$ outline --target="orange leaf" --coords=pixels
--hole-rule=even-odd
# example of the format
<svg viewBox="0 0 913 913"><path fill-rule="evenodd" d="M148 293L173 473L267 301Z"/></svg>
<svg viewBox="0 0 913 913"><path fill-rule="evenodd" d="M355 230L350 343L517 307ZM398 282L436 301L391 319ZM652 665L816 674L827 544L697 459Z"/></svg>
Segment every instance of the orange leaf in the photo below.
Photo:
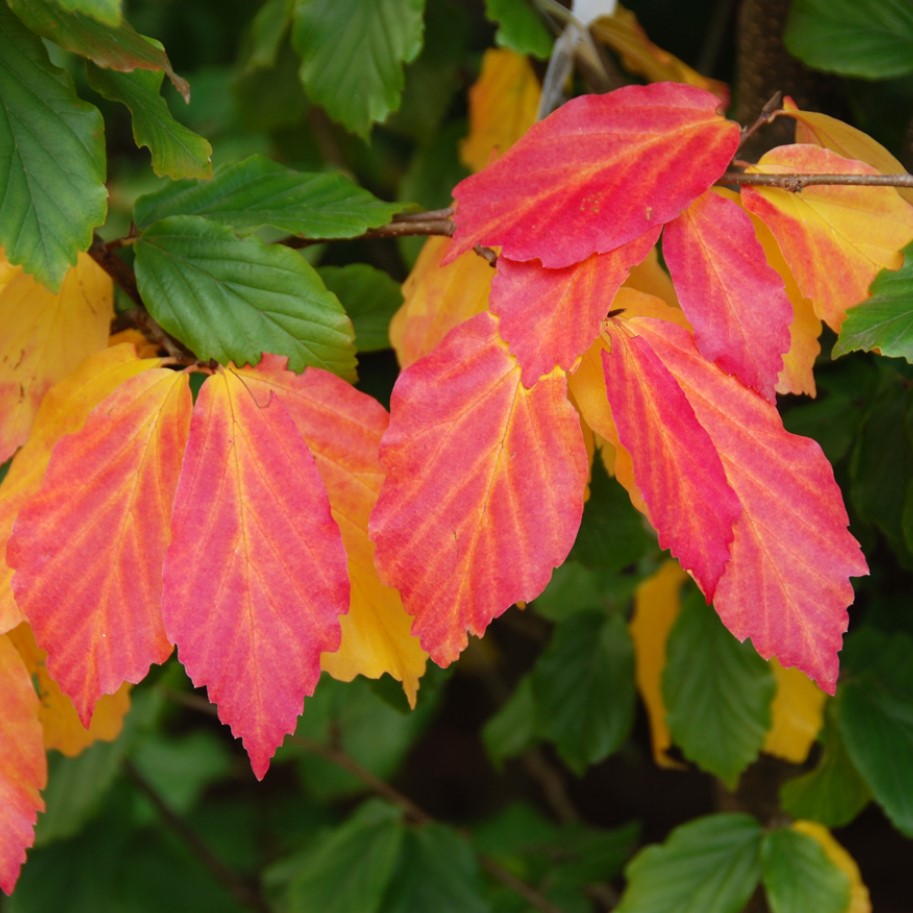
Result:
<svg viewBox="0 0 913 913"><path fill-rule="evenodd" d="M165 558L162 609L168 638L178 645L179 656L195 686L205 686L222 719L245 744L256 777L262 779L283 736L294 729L306 695L312 694L320 674L320 652L338 650L340 639L339 615L348 610L349 590L343 546L316 464L281 399L250 388L244 375L229 367L207 378L196 400L172 518L172 541Z"/></svg>
<svg viewBox="0 0 913 913"><path fill-rule="evenodd" d="M0 463L4 462L26 439L42 397L53 384L69 375L88 355L105 347L113 314L113 286L110 278L87 254L80 254L76 266L67 273L59 293L53 293L24 272L18 271L0 286L0 323L3 327L3 341L0 347Z"/></svg>
<svg viewBox="0 0 913 913"><path fill-rule="evenodd" d="M463 180L454 190L457 229L451 258L477 245L500 246L502 255L516 261L538 259L548 268L567 267L595 253L607 253L675 217L724 172L739 142L739 127L717 114L718 99L706 91L671 82L644 86L628 86L607 94L577 97L534 126L507 153L479 173Z"/></svg>
<svg viewBox="0 0 913 913"><path fill-rule="evenodd" d="M500 318L499 331L522 366L522 381L528 388L556 366L568 371L597 336L615 295L633 265L641 261L658 239L662 227L657 227L607 254L594 254L583 261L562 269L545 269L533 260L522 264L500 256L491 291L491 312Z"/></svg>
<svg viewBox="0 0 913 913"><path fill-rule="evenodd" d="M460 157L463 163L473 171L481 170L494 158L505 151L528 130L536 120L540 91L535 73L527 57L507 49L488 49L483 56L480 77L469 91L469 134L460 145Z"/></svg>
<svg viewBox="0 0 913 913"><path fill-rule="evenodd" d="M803 294L810 299L817 315L837 332L847 310L867 298L870 285L881 268L898 269L903 261L902 248L913 239L913 209L891 187L833 186L811 186L796 194L778 188L745 187L741 190L744 206L764 221L772 232ZM749 171L770 174L799 172L828 173L877 174L877 170L866 164L845 158L819 146L791 145L772 149Z"/></svg>
<svg viewBox="0 0 913 913"><path fill-rule="evenodd" d="M26 849L33 844L37 813L44 810L44 803L39 792L46 784L46 760L38 714L38 699L25 664L8 636L1 635L0 643L0 780L0 887L7 895L11 894L26 856Z"/></svg>
<svg viewBox="0 0 913 913"><path fill-rule="evenodd" d="M497 334L497 319L487 313L478 315L451 332L438 348L401 374L393 391L390 426L381 446L381 460L387 474L370 525L381 577L400 590L406 610L416 617L413 629L436 664L448 665L467 645L467 631L478 635L514 602L532 600L545 588L553 569L565 560L579 527L588 472L587 455L578 415L567 399L565 376L558 371L528 389L521 383L519 366Z"/></svg>
<svg viewBox="0 0 913 913"><path fill-rule="evenodd" d="M848 578L869 572L857 541L847 532L848 518L830 465L816 441L787 433L776 408L699 355L690 334L668 322L635 317L630 323L675 379L723 461L728 482L743 508L735 526L730 559L714 597L714 606L727 628L741 641L750 636L757 653L768 659L774 654L784 666L798 666L826 692L833 694L838 672L838 655L848 620L846 608L855 598Z"/></svg>
<svg viewBox="0 0 913 913"><path fill-rule="evenodd" d="M774 389L790 339L789 332L792 310L782 279L768 264L749 217L736 202L707 191L665 227L663 235L663 255L671 274L682 309L692 325L699 350L708 358L771 401L775 399Z"/></svg>
<svg viewBox="0 0 913 913"><path fill-rule="evenodd" d="M494 271L484 259L473 252L467 252L445 266L440 265L452 246L452 240L443 236L427 240L403 288L404 302L391 321L389 331L391 342L401 366L406 367L431 351L453 327L486 309Z"/></svg>
<svg viewBox="0 0 913 913"><path fill-rule="evenodd" d="M40 486L53 448L59 439L80 429L90 411L119 385L140 372L157 367L162 363L158 359L140 360L132 345L120 345L94 354L84 361L74 373L51 388L44 397L28 440L14 458L7 475L0 486L0 601L0 632L8 631L23 621L24 617L14 599L11 586L12 572L6 561L7 543L19 511Z"/></svg>
<svg viewBox="0 0 913 913"><path fill-rule="evenodd" d="M796 764L803 764L823 724L823 717L826 694L797 669L786 669L775 660L771 660L770 665L777 681L777 691L771 707L772 725L765 738L763 751Z"/></svg>
<svg viewBox="0 0 913 913"><path fill-rule="evenodd" d="M192 402L187 375L158 367L130 378L104 399L88 417L82 429L57 443L41 487L21 510L7 548L7 561L16 571L12 581L15 598L32 625L38 644L48 653L47 670L73 702L84 726L90 724L94 706L102 694L112 694L126 681L137 683L145 677L151 664L164 662L172 650L161 619L161 570L168 541L170 514L188 431Z"/></svg>
<svg viewBox="0 0 913 913"><path fill-rule="evenodd" d="M95 708L90 726L86 729L80 721L73 704L47 672L45 652L38 647L28 624L22 624L8 635L17 648L37 688L40 702L38 717L43 729L44 745L47 750L54 749L68 756L76 756L95 741L114 741L122 730L124 718L130 707L130 684L124 684L116 693L102 696Z"/></svg>
<svg viewBox="0 0 913 913"><path fill-rule="evenodd" d="M732 530L741 510L716 449L672 375L644 340L628 335L625 321L615 318L605 323L611 340L611 352L602 352L607 394L622 446L630 453L637 488L643 497L651 523L657 531L661 548L668 548L694 578L710 602L729 558Z"/></svg>
<svg viewBox="0 0 913 913"><path fill-rule="evenodd" d="M255 370L244 369L239 372L251 387L272 391L280 398L316 460L318 470L327 489L333 518L339 526L347 556L351 591L350 611L341 618L342 640L339 651L322 655L322 668L336 679L349 681L359 674L376 679L386 672L401 682L413 707L427 657L410 631L412 619L404 610L398 592L380 582L374 563L374 545L368 537L368 522L384 476L379 459L380 440L388 424L388 413L378 402L332 374L310 367L301 376L285 369L285 360L267 354Z"/></svg>

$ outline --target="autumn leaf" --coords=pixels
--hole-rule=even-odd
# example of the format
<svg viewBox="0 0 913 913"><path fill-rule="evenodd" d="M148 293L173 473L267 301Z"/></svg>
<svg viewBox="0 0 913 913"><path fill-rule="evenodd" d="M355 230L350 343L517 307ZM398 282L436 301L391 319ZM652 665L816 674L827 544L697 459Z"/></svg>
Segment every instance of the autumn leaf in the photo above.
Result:
<svg viewBox="0 0 913 913"><path fill-rule="evenodd" d="M400 590L406 610L415 617L413 630L432 659L441 666L453 662L468 642L466 632L481 635L490 621L517 601L529 601L539 594L570 549L579 526L588 471L587 454L577 414L567 399L565 375L557 371L528 389L521 382L519 366L497 334L497 319L482 313L453 330L433 352L404 371L396 382L391 402L391 420L380 451L386 477L370 524L381 578Z"/></svg>
<svg viewBox="0 0 913 913"><path fill-rule="evenodd" d="M0 636L0 704L4 708L0 718L0 802L4 811L0 818L0 889L10 896L17 881L20 869L26 858L26 848L32 846L37 813L44 810L44 803L39 792L46 784L46 763L41 726L38 720L38 699L25 664L8 636Z"/></svg>
<svg viewBox="0 0 913 913"><path fill-rule="evenodd" d="M829 694L834 692L839 666L837 655L848 620L846 608L855 598L848 577L866 574L868 569L857 542L847 531L848 518L830 465L817 442L785 432L777 409L700 356L689 333L668 322L636 317L626 323L652 351L675 380L723 462L727 481L742 507L735 526L730 559L712 602L727 628L740 640L750 637L757 652L766 659L775 655L784 666L797 666Z"/></svg>
<svg viewBox="0 0 913 913"><path fill-rule="evenodd" d="M902 263L901 249L913 239L913 209L891 187L829 186L809 186L799 194L777 188L745 187L741 190L744 206L764 221L774 235L803 295L810 299L817 315L837 332L847 310L865 300L871 283L882 268L898 269ZM876 169L814 145L780 146L766 154L750 172L768 174L805 172L824 173L877 174Z"/></svg>
<svg viewBox="0 0 913 913"><path fill-rule="evenodd" d="M859 866L843 846L837 842L830 831L822 825L813 821L799 820L792 823L791 827L796 831L812 838L820 844L828 858L848 876L850 885L850 903L844 913L871 913L872 905L869 892L862 880Z"/></svg>
<svg viewBox="0 0 913 913"><path fill-rule="evenodd" d="M707 191L695 200L682 214L665 226L663 237L663 255L672 277L681 307L693 327L697 346L706 357L772 402L776 399L774 390L790 340L789 331L793 310L785 291L783 281L768 264L749 218L736 202Z"/></svg>
<svg viewBox="0 0 913 913"><path fill-rule="evenodd" d="M585 259L593 253L606 253L674 218L724 172L739 142L739 128L717 114L718 98L702 90L672 82L628 87L607 94L577 97L531 128L515 146L483 171L462 181L454 190L457 229L451 258L477 245L500 246L502 255L516 261L539 259L546 268L562 268Z"/></svg>
<svg viewBox="0 0 913 913"><path fill-rule="evenodd" d="M59 439L80 429L89 413L96 405L130 377L160 365L160 359L139 359L133 345L122 344L99 352L88 358L69 376L51 388L45 396L36 416L29 439L13 459L8 474L0 486L0 579L0 632L8 631L23 621L24 617L14 599L11 585L12 571L6 561L7 544L16 518L20 510L39 489L53 449Z"/></svg>
<svg viewBox="0 0 913 913"><path fill-rule="evenodd" d="M770 664L777 682L777 689L771 709L772 725L766 736L763 751L796 764L804 763L823 725L826 694L797 669L787 669L775 660L771 660Z"/></svg>
<svg viewBox="0 0 913 913"><path fill-rule="evenodd" d="M618 289L628 276L631 267L642 260L657 242L661 228L657 227L607 254L593 254L584 261L562 269L544 269L535 262L515 262L503 256L499 257L491 292L491 312L500 318L499 331L522 366L522 381L528 388L556 366L568 371L599 334L600 326Z"/></svg>
<svg viewBox="0 0 913 913"><path fill-rule="evenodd" d="M401 681L410 704L414 706L421 676L425 671L426 655L410 632L412 620L404 611L398 592L380 581L374 563L375 548L368 535L368 522L384 476L379 459L380 440L388 424L388 413L377 401L333 375L315 368L299 375L286 369L284 359L266 356L255 371L244 369L238 372L252 390L272 391L287 409L313 456L328 494L332 515L339 527L347 557L351 591L349 613L341 617L342 640L338 651L322 654L322 668L335 678L349 682L358 674L378 679L384 672Z"/></svg>
<svg viewBox="0 0 913 913"><path fill-rule="evenodd" d="M14 570L13 589L16 599L32 626L38 644L48 652L47 670L73 702L84 726L89 726L95 704L102 694L112 694L125 682L141 682L152 663L162 663L173 650L161 619L162 565L169 538L169 520L189 426L192 401L186 374L156 367L126 381L94 408L81 430L57 443L41 486L20 512L7 548L7 561Z"/></svg>
<svg viewBox="0 0 913 913"><path fill-rule="evenodd" d="M59 293L53 292L22 271L14 271L0 288L0 323L4 328L3 341L0 345L0 464L9 458L26 439L42 397L53 384L67 376L89 355L106 347L113 310L113 289L111 280L89 256L80 253L76 266L67 272Z"/></svg>
<svg viewBox="0 0 913 913"><path fill-rule="evenodd" d="M172 540L165 558L162 609L168 639L177 645L180 658L195 686L205 686L223 721L244 741L256 778L262 779L283 736L294 729L306 695L312 694L320 674L320 652L337 650L340 640L339 616L349 608L349 588L343 544L314 460L280 398L251 391L245 376L227 368L206 379L195 404L172 517Z"/></svg>

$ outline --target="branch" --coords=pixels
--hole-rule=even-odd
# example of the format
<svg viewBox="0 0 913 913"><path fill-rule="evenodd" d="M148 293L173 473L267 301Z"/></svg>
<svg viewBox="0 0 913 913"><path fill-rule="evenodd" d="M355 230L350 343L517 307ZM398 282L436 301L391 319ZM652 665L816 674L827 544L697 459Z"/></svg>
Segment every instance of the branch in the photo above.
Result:
<svg viewBox="0 0 913 913"><path fill-rule="evenodd" d="M879 174L875 175L863 174L810 173L806 174L795 173L773 174L749 173L739 171L727 170L717 183L722 184L748 185L774 187L796 193L811 185L832 185L913 188L913 174Z"/></svg>
<svg viewBox="0 0 913 913"><path fill-rule="evenodd" d="M354 241L367 239L390 238L409 236L452 236L456 228L452 219L453 209L449 207L442 209L395 215L391 221L385 225L369 229L362 234L352 238L304 238L293 235L278 242L291 248L298 249L318 244L336 242L345 240Z"/></svg>

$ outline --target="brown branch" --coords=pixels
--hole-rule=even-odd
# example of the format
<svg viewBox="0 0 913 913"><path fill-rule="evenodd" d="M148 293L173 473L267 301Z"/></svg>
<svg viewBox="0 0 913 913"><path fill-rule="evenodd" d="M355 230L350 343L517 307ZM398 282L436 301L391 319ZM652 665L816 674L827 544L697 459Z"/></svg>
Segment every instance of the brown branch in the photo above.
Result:
<svg viewBox="0 0 913 913"><path fill-rule="evenodd" d="M859 174L795 173L773 174L751 173L729 170L719 179L718 184L729 184L773 187L796 193L811 185L829 185L913 188L913 175L909 174Z"/></svg>
<svg viewBox="0 0 913 913"><path fill-rule="evenodd" d="M383 238L392 238L410 236L452 236L456 228L452 219L453 208L448 208L395 215L391 221L385 225L369 229L362 234L351 238L304 238L296 236L290 236L278 242L286 246L297 249L325 243Z"/></svg>

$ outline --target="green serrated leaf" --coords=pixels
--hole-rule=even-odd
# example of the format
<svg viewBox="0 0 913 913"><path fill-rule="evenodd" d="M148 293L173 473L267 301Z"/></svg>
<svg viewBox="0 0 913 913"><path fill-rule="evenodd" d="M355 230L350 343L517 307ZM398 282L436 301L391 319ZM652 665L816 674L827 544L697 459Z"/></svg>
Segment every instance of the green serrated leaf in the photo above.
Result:
<svg viewBox="0 0 913 913"><path fill-rule="evenodd" d="M315 270L299 255L286 247L266 244L255 238L238 239L227 227L198 216L174 216L155 223L140 236L135 246L137 284L144 302L155 320L202 359L214 359L220 363L257 364L263 352L289 356L289 367L297 372L312 364L351 379L356 371L352 327L337 299L324 286Z"/></svg>
<svg viewBox="0 0 913 913"><path fill-rule="evenodd" d="M369 228L383 225L404 208L404 204L385 203L340 175L327 173L311 174L294 171L259 155L253 155L239 162L217 167L211 182L183 181L168 185L160 191L139 198L134 209L137 226L144 228L166 217L177 215L198 215L233 228L244 235L267 225L301 237L334 239L359 236Z"/></svg>
<svg viewBox="0 0 913 913"><path fill-rule="evenodd" d="M619 613L584 612L572 616L557 625L549 645L539 659L532 673L532 684L536 707L537 733L554 743L563 760L579 775L591 764L597 763L619 748L629 734L633 721L635 705L634 662L633 646L625 623Z"/></svg>
<svg viewBox="0 0 913 913"><path fill-rule="evenodd" d="M76 263L77 253L89 249L94 228L102 224L106 218L105 157L102 117L96 108L81 101L76 95L70 76L50 63L40 39L25 28L4 4L0 4L0 151L0 243L9 262L22 267L54 291L58 290L68 269Z"/></svg>
<svg viewBox="0 0 913 913"><path fill-rule="evenodd" d="M434 822L406 832L395 873L381 907L382 913L427 913L431 911L458 911L462 913L488 913L489 907L484 898L476 857L467 841L451 828Z"/></svg>
<svg viewBox="0 0 913 913"><path fill-rule="evenodd" d="M838 694L837 715L840 731L852 762L870 788L874 797L897 828L908 836L913 836L913 665L909 662L913 652L913 638L898 632L887 635L872 631L864 631L864 652L868 661L852 660L851 673ZM863 651L849 640L847 653L860 655Z"/></svg>
<svg viewBox="0 0 913 913"><path fill-rule="evenodd" d="M247 71L272 67L275 62L279 48L289 28L294 0L266 0L250 24L250 48L245 67Z"/></svg>
<svg viewBox="0 0 913 913"><path fill-rule="evenodd" d="M814 769L785 783L780 792L782 808L794 818L812 820L831 828L844 826L853 820L870 801L871 793L849 756L839 731L832 719L833 713L829 712L826 719L823 740L824 744L822 756Z"/></svg>
<svg viewBox="0 0 913 913"><path fill-rule="evenodd" d="M906 0L796 0L791 6L784 38L787 49L811 67L847 75L873 79L889 78L913 72L913 6Z"/></svg>
<svg viewBox="0 0 913 913"><path fill-rule="evenodd" d="M102 68L128 72L137 68L164 71L185 100L189 100L189 84L174 72L167 55L159 44L151 42L137 32L124 20L115 25L108 25L94 17L78 11L67 12L51 0L8 0L9 6L32 31L54 42L64 49L89 59Z"/></svg>
<svg viewBox="0 0 913 913"><path fill-rule="evenodd" d="M289 913L374 913L379 910L384 894L394 873L404 833L400 810L376 799L364 803L341 825L326 835L301 859L300 866L289 881L285 909Z"/></svg>
<svg viewBox="0 0 913 913"><path fill-rule="evenodd" d="M638 854L626 868L628 884L616 913L682 913L687 910L705 913L740 913L755 889L760 877L760 858L763 833L760 824L751 816L744 814L719 814L698 819L675 829L663 845L649 847Z"/></svg>
<svg viewBox="0 0 913 913"><path fill-rule="evenodd" d="M54 0L54 5L65 11L73 13L82 13L108 25L118 25L122 20L122 0Z"/></svg>
<svg viewBox="0 0 913 913"><path fill-rule="evenodd" d="M858 350L870 351L878 349L882 355L905 358L909 362L913 362L913 243L904 249L905 259L900 271L882 270L876 277L870 288L870 298L858 306L850 309L840 330L840 335L832 350L834 358Z"/></svg>
<svg viewBox="0 0 913 913"><path fill-rule="evenodd" d="M495 40L498 46L508 48L520 54L528 55L544 60L551 55L553 39L540 16L526 0L485 0L486 18L498 24Z"/></svg>
<svg viewBox="0 0 913 913"><path fill-rule="evenodd" d="M494 764L500 767L505 759L516 756L525 750L535 739L536 706L533 694L531 678L526 676L519 681L510 697L486 723L481 732L482 740L488 754Z"/></svg>
<svg viewBox="0 0 913 913"><path fill-rule="evenodd" d="M370 4L359 0L296 0L293 21L292 42L302 59L301 79L311 99L325 108L329 116L357 134L366 137L373 123L382 121L400 105L404 82L403 66L416 58L422 46L424 0L374 0Z"/></svg>
<svg viewBox="0 0 913 913"><path fill-rule="evenodd" d="M706 605L701 594L695 588L689 588L683 598L681 611L669 634L666 647L667 659L662 678L662 690L667 709L667 718L673 740L690 760L719 777L731 788L735 786L742 771L758 756L771 723L771 705L776 689L775 679L766 662L760 658L749 643L739 643L723 625L715 611Z"/></svg>
<svg viewBox="0 0 913 913"><path fill-rule="evenodd" d="M386 273L367 264L351 264L343 267L321 267L318 271L326 286L338 298L352 321L355 331L355 344L358 352L371 352L390 348L388 331L391 318L403 301L401 286Z"/></svg>
<svg viewBox="0 0 913 913"><path fill-rule="evenodd" d="M812 837L790 828L781 828L765 834L761 851L762 881L772 913L807 913L813 909L816 913L846 913L850 900L850 878L828 857L820 843Z"/></svg>
<svg viewBox="0 0 913 913"><path fill-rule="evenodd" d="M105 98L125 105L131 111L134 140L137 146L149 148L154 174L174 179L191 178L209 178L212 173L212 147L208 141L175 120L160 92L164 75L161 71L136 70L131 73L120 73L102 69L89 62L87 70L89 84Z"/></svg>

